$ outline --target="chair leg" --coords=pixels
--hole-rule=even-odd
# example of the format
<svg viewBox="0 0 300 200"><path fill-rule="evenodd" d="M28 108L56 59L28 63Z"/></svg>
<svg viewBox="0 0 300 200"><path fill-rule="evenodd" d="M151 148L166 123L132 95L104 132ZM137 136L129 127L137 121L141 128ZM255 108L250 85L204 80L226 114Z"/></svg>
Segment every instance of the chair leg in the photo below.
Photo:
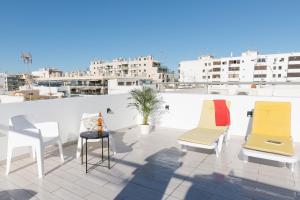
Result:
<svg viewBox="0 0 300 200"><path fill-rule="evenodd" d="M38 169L38 174L39 178L42 178L44 174L44 160L43 153L44 149L43 149L42 145L37 145L36 150L37 163Z"/></svg>
<svg viewBox="0 0 300 200"><path fill-rule="evenodd" d="M113 151L113 155L116 155L116 146L114 140L111 135L109 135L109 139L111 150Z"/></svg>
<svg viewBox="0 0 300 200"><path fill-rule="evenodd" d="M8 145L7 153L6 168L6 175L8 175L10 171L11 161L13 151L13 147L10 146L12 145Z"/></svg>
<svg viewBox="0 0 300 200"><path fill-rule="evenodd" d="M217 145L216 152L217 158L220 153L222 149L223 142L224 138L224 135L221 135L219 139Z"/></svg>
<svg viewBox="0 0 300 200"><path fill-rule="evenodd" d="M243 155L243 161L244 163L248 163L248 156L244 154Z"/></svg>
<svg viewBox="0 0 300 200"><path fill-rule="evenodd" d="M36 151L34 146L32 146L31 149L31 156L33 160L36 160Z"/></svg>
<svg viewBox="0 0 300 200"><path fill-rule="evenodd" d="M62 145L62 143L59 139L58 144L59 151L60 157L62 162L64 162L63 150Z"/></svg>
<svg viewBox="0 0 300 200"><path fill-rule="evenodd" d="M294 173L294 171L296 163L286 163L287 167L290 168L291 172Z"/></svg>
<svg viewBox="0 0 300 200"><path fill-rule="evenodd" d="M82 146L80 142L81 138L79 137L78 141L77 146L76 158L79 158L81 153L81 150Z"/></svg>

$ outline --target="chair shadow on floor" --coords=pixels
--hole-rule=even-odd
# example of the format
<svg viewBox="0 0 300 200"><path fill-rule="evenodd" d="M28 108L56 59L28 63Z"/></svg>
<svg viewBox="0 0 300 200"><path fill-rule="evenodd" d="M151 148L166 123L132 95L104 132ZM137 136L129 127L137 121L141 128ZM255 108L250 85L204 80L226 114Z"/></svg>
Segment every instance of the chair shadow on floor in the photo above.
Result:
<svg viewBox="0 0 300 200"><path fill-rule="evenodd" d="M31 190L23 189L13 189L11 190L6 190L0 191L0 199L3 200L12 200L17 199L28 200L35 196L38 193L36 192Z"/></svg>
<svg viewBox="0 0 300 200"><path fill-rule="evenodd" d="M183 154L180 150L174 147L170 147L161 150L149 156L145 160L146 164L142 165L136 169L133 173L134 177L131 179L117 196L115 199L145 199L158 200L163 199L164 193L168 186L170 181L174 175L176 170L181 166L180 158ZM153 192L156 190L158 192Z"/></svg>

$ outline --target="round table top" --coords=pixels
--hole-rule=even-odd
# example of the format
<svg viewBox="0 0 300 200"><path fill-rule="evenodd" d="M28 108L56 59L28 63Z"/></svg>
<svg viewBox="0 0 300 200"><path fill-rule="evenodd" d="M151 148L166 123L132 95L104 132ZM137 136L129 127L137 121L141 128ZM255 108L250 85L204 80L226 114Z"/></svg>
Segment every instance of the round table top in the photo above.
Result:
<svg viewBox="0 0 300 200"><path fill-rule="evenodd" d="M101 136L98 132L99 131L87 131L80 133L80 137L82 138L89 139L99 139L104 138L109 136L109 132L105 131L104 130Z"/></svg>

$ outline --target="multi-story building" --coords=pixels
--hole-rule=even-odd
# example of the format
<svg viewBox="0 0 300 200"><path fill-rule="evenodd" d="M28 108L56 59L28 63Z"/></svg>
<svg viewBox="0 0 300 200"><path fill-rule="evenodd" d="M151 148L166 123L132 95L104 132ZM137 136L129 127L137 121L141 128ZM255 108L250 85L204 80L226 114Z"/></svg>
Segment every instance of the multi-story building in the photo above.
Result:
<svg viewBox="0 0 300 200"><path fill-rule="evenodd" d="M63 76L63 72L62 71L55 68L43 68L41 69L40 69L36 71L34 71L31 73L34 77L39 78L46 78L61 77Z"/></svg>
<svg viewBox="0 0 300 200"><path fill-rule="evenodd" d="M185 61L180 62L179 66L180 76L179 81L182 82L279 82L300 81L300 52L294 53L268 54L261 55L256 51L246 51L241 54L241 56L236 57L230 56L232 57L215 58L212 56L203 56L198 58L197 60Z"/></svg>
<svg viewBox="0 0 300 200"><path fill-rule="evenodd" d="M167 82L172 81L172 75L166 68L161 66L161 63L157 61L151 56L143 56L145 57L140 57L132 59L127 59L121 58L115 59L109 62L104 61L100 60L95 60L91 62L90 67L90 71L91 75L106 79L123 78L133 78L150 79L156 82Z"/></svg>

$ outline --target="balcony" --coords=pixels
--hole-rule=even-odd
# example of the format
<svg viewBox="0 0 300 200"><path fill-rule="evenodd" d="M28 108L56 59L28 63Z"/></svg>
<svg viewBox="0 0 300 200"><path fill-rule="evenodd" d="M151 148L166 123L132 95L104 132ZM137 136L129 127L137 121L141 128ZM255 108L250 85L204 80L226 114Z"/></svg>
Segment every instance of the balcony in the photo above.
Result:
<svg viewBox="0 0 300 200"><path fill-rule="evenodd" d="M278 163L255 159L250 159L248 163L244 163L240 155L245 136L249 131L249 119L246 114L248 110L252 109L255 101L259 100L274 101L287 101L292 103L292 119L291 130L296 146L296 152L300 152L299 118L300 102L298 97L274 97L210 95L175 93L161 93L165 105L169 105L169 110L162 109L151 121L157 126L153 132L145 136L141 135L138 127L139 121L138 113L134 110L127 108L127 94L69 98L20 103L0 104L1 113L0 120L1 135L0 140L1 147L0 158L2 160L0 180L0 199L135 199L268 199L298 199L300 195L300 168L298 164L293 175L285 166ZM60 131L64 145L65 163L61 164L56 148L48 148L45 157L45 177L41 180L37 178L37 172L35 163L28 155L29 150L25 148L16 152L10 176L4 176L7 138L8 118L17 114L24 114L33 115L38 121L58 121L60 125ZM185 153L181 151L177 139L181 134L197 125L201 110L201 104L204 99L219 99L224 98L231 101L231 115L232 123L228 133L231 135L228 145L223 147L221 154L218 159L212 151L191 149ZM112 157L111 169L99 166L90 170L88 174L85 174L85 167L80 164L80 159L75 158L76 147L75 143L77 139L81 114L85 112L98 112L101 111L116 143L116 150L117 154ZM96 143L89 148L89 163L99 162L100 149ZM107 108L111 109L112 113L106 113Z"/></svg>

